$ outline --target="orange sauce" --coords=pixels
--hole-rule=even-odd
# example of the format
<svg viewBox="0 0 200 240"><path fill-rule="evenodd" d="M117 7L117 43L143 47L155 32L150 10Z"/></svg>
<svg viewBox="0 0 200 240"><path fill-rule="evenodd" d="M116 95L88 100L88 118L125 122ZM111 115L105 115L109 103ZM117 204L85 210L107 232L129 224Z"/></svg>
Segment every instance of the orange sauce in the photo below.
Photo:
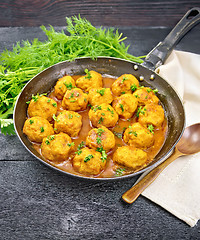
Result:
<svg viewBox="0 0 200 240"><path fill-rule="evenodd" d="M101 178L105 178L116 177L116 170L119 168L125 169L123 175L132 173L137 171L141 169L131 170L118 165L113 162L112 159L113 154L118 147L127 145L123 140L123 133L128 126L134 123L137 119L135 114L132 118L127 121L120 119L114 128L109 129L114 133L116 142L115 148L111 150L108 154L106 167L104 171L103 171L98 175L93 177ZM151 162L160 150L165 140L166 135L167 131L167 120L165 120L160 128L154 130L154 145L145 150L148 155L148 159L147 166ZM85 141L89 131L93 128L88 116L89 109L91 108L87 107L87 110L77 112L82 116L82 127L77 137L72 138L72 140L75 144L75 152L77 151L77 148L80 143ZM66 161L58 164L53 163L53 162L46 159L47 162L56 167L62 170L76 175L85 176L90 176L88 175L79 173L74 170L72 163L72 159L75 153L74 152L73 152ZM48 96L56 101L58 106L58 113L64 110L61 105L62 101L57 99L53 89ZM103 77L103 87L110 88L112 84L115 79L110 77ZM33 143L34 148L41 154L40 144ZM76 80L79 76L71 76Z"/></svg>

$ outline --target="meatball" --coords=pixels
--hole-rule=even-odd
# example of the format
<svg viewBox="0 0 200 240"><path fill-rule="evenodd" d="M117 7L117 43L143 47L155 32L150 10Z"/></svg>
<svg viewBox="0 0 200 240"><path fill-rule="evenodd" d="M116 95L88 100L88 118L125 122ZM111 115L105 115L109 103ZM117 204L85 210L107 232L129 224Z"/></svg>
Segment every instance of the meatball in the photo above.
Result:
<svg viewBox="0 0 200 240"><path fill-rule="evenodd" d="M114 81L111 87L111 89L114 95L119 96L126 93L130 93L131 94L133 89L137 88L139 85L139 81L131 74L124 74L122 75Z"/></svg>
<svg viewBox="0 0 200 240"><path fill-rule="evenodd" d="M55 94L58 99L63 99L64 95L68 89L69 90L70 90L75 87L75 83L74 79L70 76L65 76L59 79L58 80L55 86L54 91L55 89Z"/></svg>
<svg viewBox="0 0 200 240"><path fill-rule="evenodd" d="M150 89L152 88L144 87L142 87L138 89L132 94L137 98L138 102L139 105L143 105L151 103L158 104L159 100L157 96L155 95L154 90Z"/></svg>
<svg viewBox="0 0 200 240"><path fill-rule="evenodd" d="M41 95L37 94L36 96L32 96L32 100L31 100L29 105L28 108L28 113L29 117L39 116L44 118L50 121L52 120L52 116L57 113L57 104L54 100L43 95Z"/></svg>
<svg viewBox="0 0 200 240"><path fill-rule="evenodd" d="M100 105L92 107L89 112L89 118L93 126L98 127L102 125L108 128L110 127L114 127L116 124L118 120L118 115L114 109L108 104L104 103Z"/></svg>
<svg viewBox="0 0 200 240"><path fill-rule="evenodd" d="M115 139L114 135L110 130L103 126L99 127L101 128L94 128L91 130L90 130L86 139L86 145L91 148L97 149L102 147L106 152L110 151L115 145Z"/></svg>
<svg viewBox="0 0 200 240"><path fill-rule="evenodd" d="M88 100L88 95L82 91L82 90L78 88L73 88L75 89L67 90L62 101L62 107L67 110L76 111L85 110L87 108Z"/></svg>
<svg viewBox="0 0 200 240"><path fill-rule="evenodd" d="M119 164L132 169L135 170L137 170L142 167L146 166L147 162L147 153L140 149L132 146L121 146L123 147L119 147L115 152L113 156L113 161Z"/></svg>
<svg viewBox="0 0 200 240"><path fill-rule="evenodd" d="M106 162L105 160L102 160L100 152L95 151L94 149L90 149L86 147L78 151L73 159L73 166L75 170L81 173L89 174L92 175L96 175L98 174L105 168Z"/></svg>
<svg viewBox="0 0 200 240"><path fill-rule="evenodd" d="M70 153L74 148L74 144L71 139L70 136L64 133L58 133L60 134L51 135L43 139L41 147L41 152L44 157L49 160L54 162L55 163L60 163L67 159Z"/></svg>
<svg viewBox="0 0 200 240"><path fill-rule="evenodd" d="M148 104L143 107L141 105L138 109L137 115L139 116L138 120L141 124L145 126L152 125L155 127L157 127L161 126L164 120L164 110L161 105L153 104Z"/></svg>
<svg viewBox="0 0 200 240"><path fill-rule="evenodd" d="M71 137L76 137L78 134L82 126L82 116L76 112L72 111L63 110L63 111L59 113L59 114L56 118L56 119L54 123L54 128L56 133L62 132L66 133Z"/></svg>
<svg viewBox="0 0 200 240"><path fill-rule="evenodd" d="M82 76L76 80L76 83L77 87L78 87L87 92L92 88L97 88L102 87L103 83L102 82L102 78L101 74L97 73L99 72L91 71L84 71L87 72L85 76Z"/></svg>
<svg viewBox="0 0 200 240"><path fill-rule="evenodd" d="M119 97L115 98L112 104L113 107L120 117L125 118L123 119L128 119L132 117L137 108L138 102L136 98L131 94L124 94Z"/></svg>
<svg viewBox="0 0 200 240"><path fill-rule="evenodd" d="M26 134L30 140L31 141L38 142L38 143L42 142L43 138L44 138L55 133L54 132L52 125L44 118L40 117L33 117L27 119L24 124L23 131Z"/></svg>
<svg viewBox="0 0 200 240"><path fill-rule="evenodd" d="M135 123L130 126L125 130L123 138L125 142L126 143L132 146L133 146L141 148L147 148L151 146L152 146L153 142L154 142L154 138L153 133L150 132L149 129L148 129L137 122L138 123Z"/></svg>
<svg viewBox="0 0 200 240"><path fill-rule="evenodd" d="M94 106L95 105L99 105L103 103L111 104L110 103L112 102L113 98L110 88L93 88L89 90L88 99L89 103Z"/></svg>

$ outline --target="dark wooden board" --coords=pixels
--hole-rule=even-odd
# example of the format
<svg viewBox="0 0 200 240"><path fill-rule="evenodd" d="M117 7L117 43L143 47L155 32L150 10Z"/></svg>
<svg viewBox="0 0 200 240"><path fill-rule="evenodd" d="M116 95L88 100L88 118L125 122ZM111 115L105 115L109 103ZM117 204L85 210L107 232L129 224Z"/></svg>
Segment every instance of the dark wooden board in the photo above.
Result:
<svg viewBox="0 0 200 240"><path fill-rule="evenodd" d="M194 239L198 239L198 227L191 228L163 209L141 196L134 204L129 206L122 202L120 198L122 193L132 184L133 180L128 180L112 183L97 183L77 180L63 175L52 170L44 166L38 162L11 162L0 161L1 180L1 216L0 220L1 226L0 230L1 238L5 240L9 239L16 240L26 239L31 240L39 239L44 240L84 239L91 240L128 239L132 240L139 239L175 239L179 240Z"/></svg>
<svg viewBox="0 0 200 240"><path fill-rule="evenodd" d="M28 26L52 25L61 26L65 25L65 17L78 16L79 14L91 21L93 25L98 26L100 25L109 26L174 26L177 22L186 12L188 10L193 7L200 7L200 3L199 0L170 0L166 1L156 0L124 0L126 1L118 0L76 0L72 1L62 0L40 0L34 1L14 0L2 0L0 8L0 27L17 26Z"/></svg>

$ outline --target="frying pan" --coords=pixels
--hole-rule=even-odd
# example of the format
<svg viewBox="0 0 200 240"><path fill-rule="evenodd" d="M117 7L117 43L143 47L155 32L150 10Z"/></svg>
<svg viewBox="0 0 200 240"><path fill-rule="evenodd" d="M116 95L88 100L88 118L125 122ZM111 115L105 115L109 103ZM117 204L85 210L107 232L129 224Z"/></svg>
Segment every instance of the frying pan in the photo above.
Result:
<svg viewBox="0 0 200 240"><path fill-rule="evenodd" d="M156 166L166 159L173 149L180 138L183 132L185 124L185 114L183 105L178 95L171 85L153 71L159 66L162 65L174 47L183 36L195 25L200 21L200 8L191 8L185 15L165 39L164 41L159 43L147 56L144 62L140 65L133 62L115 58L107 57L99 57L95 60L88 58L79 58L72 62L65 61L54 65L41 72L29 81L25 86L17 99L14 111L14 122L15 130L19 138L28 151L35 156L38 160L52 168L70 176L75 176L80 178L102 180L113 180L131 177L140 174L145 171ZM140 80L143 80L140 85L148 86L154 89L158 88L158 96L165 110L168 124L168 130L166 140L160 151L148 166L137 172L127 175L111 178L97 178L80 176L65 172L46 162L40 154L34 149L22 130L27 114L27 106L26 102L30 100L33 94L48 92L53 88L57 80L65 75L85 75L84 71L86 68L90 70L94 70L104 75L106 74L117 77L125 73L128 74L132 74Z"/></svg>

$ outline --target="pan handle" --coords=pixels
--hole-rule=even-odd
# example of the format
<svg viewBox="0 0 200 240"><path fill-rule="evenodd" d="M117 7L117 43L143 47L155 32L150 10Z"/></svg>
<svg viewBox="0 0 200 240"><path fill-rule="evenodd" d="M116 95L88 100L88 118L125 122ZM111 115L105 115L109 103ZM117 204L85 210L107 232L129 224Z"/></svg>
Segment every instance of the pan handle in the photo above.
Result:
<svg viewBox="0 0 200 240"><path fill-rule="evenodd" d="M167 36L167 37L148 53L142 65L152 70L154 70L158 67L162 65L168 57L173 49L176 45L186 33L198 23L200 22L200 8L195 7L189 10L177 24Z"/></svg>

